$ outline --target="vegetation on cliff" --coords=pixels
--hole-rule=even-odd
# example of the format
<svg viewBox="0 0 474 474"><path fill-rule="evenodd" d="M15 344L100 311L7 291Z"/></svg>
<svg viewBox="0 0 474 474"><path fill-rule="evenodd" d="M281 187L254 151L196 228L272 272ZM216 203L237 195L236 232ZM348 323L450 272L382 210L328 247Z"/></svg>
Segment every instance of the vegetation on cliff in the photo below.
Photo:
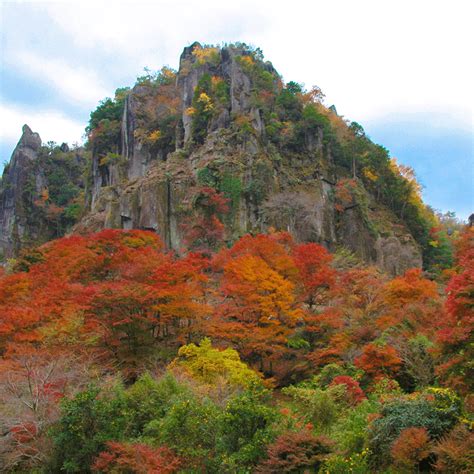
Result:
<svg viewBox="0 0 474 474"><path fill-rule="evenodd" d="M333 185L335 221L344 220L346 211L354 210L373 238L393 234L392 230L386 233L390 221L406 227L422 249L426 269L437 273L451 265L452 246L450 237L439 231L440 220L421 200L421 189L411 168L398 164L384 147L373 143L358 123L349 122L337 114L336 108L324 106L324 94L317 86L308 90L296 82L285 83L259 50L240 43L219 48L194 43L182 54L179 73L166 68L156 73L149 72L138 79L134 89L118 89L114 99L105 99L92 114L88 128L89 140L88 145L95 155L102 175L110 175L112 165L120 161L120 166L131 166L123 159L126 134L121 127L125 100L130 100L129 114L134 113L133 133L131 137L146 161L166 160L176 148L188 156L204 144L212 133L223 128L230 131L228 146L246 151L250 142L258 149L257 160L253 160L251 176L244 177L229 161L225 164L198 165L197 180L231 197L234 212L245 203L262 219L265 214L272 215L268 205L272 200L275 174L279 174L279 187L286 186L289 191L323 178ZM225 221L228 243L237 235L245 233L238 228L239 218ZM290 200L291 213L298 213L300 195ZM390 210L393 215L385 216L374 211L378 206ZM115 180L105 177L101 185L111 185ZM298 222L308 218L308 209ZM327 236L319 236L317 241L328 240ZM220 145L215 143L217 154Z"/></svg>
<svg viewBox="0 0 474 474"><path fill-rule="evenodd" d="M413 170L396 162L382 146L373 143L359 124L347 121L324 103L322 90L283 80L259 50L240 44L218 47L194 44L184 49L178 70L147 71L131 89L122 88L91 112L85 149L46 145L27 126L0 186L0 242L16 254L0 267L0 468L1 472L136 473L261 473L302 472L321 473L470 472L474 471L473 432L474 420L472 350L474 283L474 228L461 225L453 214L437 215L424 204ZM34 246L72 230L69 236Z"/></svg>

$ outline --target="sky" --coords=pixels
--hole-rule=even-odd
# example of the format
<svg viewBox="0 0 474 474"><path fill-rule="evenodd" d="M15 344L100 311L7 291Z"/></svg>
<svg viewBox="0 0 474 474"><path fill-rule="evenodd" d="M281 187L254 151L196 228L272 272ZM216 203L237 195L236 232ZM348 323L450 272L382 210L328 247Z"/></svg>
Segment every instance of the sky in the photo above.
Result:
<svg viewBox="0 0 474 474"><path fill-rule="evenodd" d="M243 0L232 2L206 0L134 2L102 1L23 2L0 0L0 168L8 161L25 122L46 141L81 143L90 113L102 99L113 94L118 87L131 86L146 67L155 70L167 65L176 69L182 48L197 40L208 45L240 41L260 47L285 80L319 86L326 95L326 105L335 105L339 114L362 125L372 140L385 146L399 162L413 167L422 185L425 202L441 211L453 211L464 220L474 211L473 74L471 46L474 42L471 21L474 8L472 0L356 0L294 0L290 2Z"/></svg>

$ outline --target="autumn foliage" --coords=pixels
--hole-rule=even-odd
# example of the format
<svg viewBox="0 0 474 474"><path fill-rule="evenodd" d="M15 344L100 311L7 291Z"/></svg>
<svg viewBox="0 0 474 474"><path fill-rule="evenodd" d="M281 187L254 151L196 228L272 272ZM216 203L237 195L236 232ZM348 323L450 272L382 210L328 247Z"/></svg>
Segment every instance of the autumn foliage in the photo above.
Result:
<svg viewBox="0 0 474 474"><path fill-rule="evenodd" d="M463 397L471 391L472 288L473 284L472 232L467 230L459 237L456 266L446 288L446 301L439 286L416 268L392 278L371 267L335 264L332 255L318 243L296 243L289 234L277 232L243 237L226 249L209 223L226 212L227 201L220 195L201 188L197 216L204 219L206 234L197 234L195 252L170 252L153 232L108 230L87 236L73 235L25 252L0 275L0 414L6 434L0 442L3 470L32 470L41 465L76 466L86 461L95 472L175 472L184 468L232 471L289 472L330 467L340 473L359 463L360 472L367 472L369 464L407 470L429 465L438 470L469 466L468 456L456 461L458 439L469 431L469 398L464 405L454 391L432 386L438 384L453 388ZM84 420L95 418L94 444L84 446L76 440L91 433ZM180 436L176 428L186 423L186 436ZM393 431L392 419L407 425ZM269 404L269 387L278 398Z"/></svg>
<svg viewBox="0 0 474 474"><path fill-rule="evenodd" d="M269 446L267 454L267 459L258 466L256 472L263 474L268 474L278 472L317 472L332 449L332 444L330 440L323 436L314 436L309 429L304 429L298 432L288 432L284 433L277 438L273 444Z"/></svg>
<svg viewBox="0 0 474 474"><path fill-rule="evenodd" d="M417 467L421 461L428 457L430 453L430 438L425 428L417 428L408 428L402 431L399 436L392 445L391 454L395 463L400 469L411 470Z"/></svg>
<svg viewBox="0 0 474 474"><path fill-rule="evenodd" d="M474 327L474 231L471 226L462 235L458 243L457 258L457 272L452 277L447 285L446 316L441 323L437 338L441 346L443 363L438 367L438 372L447 385L455 386L465 394L473 390L474 372L472 368L472 361L474 356L472 342Z"/></svg>
<svg viewBox="0 0 474 474"><path fill-rule="evenodd" d="M131 472L138 474L171 474L177 472L181 462L179 458L168 448L164 447L152 448L144 444L129 444L114 442L107 443L107 450L100 453L93 465L94 472L111 472L123 474Z"/></svg>

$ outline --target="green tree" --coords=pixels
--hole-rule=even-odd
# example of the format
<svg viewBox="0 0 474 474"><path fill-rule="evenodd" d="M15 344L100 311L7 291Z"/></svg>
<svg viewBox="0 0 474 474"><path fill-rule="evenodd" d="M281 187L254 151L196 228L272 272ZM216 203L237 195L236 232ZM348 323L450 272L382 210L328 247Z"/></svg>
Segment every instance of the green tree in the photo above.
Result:
<svg viewBox="0 0 474 474"><path fill-rule="evenodd" d="M255 390L248 390L230 400L227 405L220 419L218 448L224 465L239 472L253 465L265 455L266 445L275 438L272 424L276 421L277 417L275 410L268 405L268 399L269 393L265 390L257 389Z"/></svg>
<svg viewBox="0 0 474 474"><path fill-rule="evenodd" d="M55 453L53 461L53 468L55 472L63 471L69 473L91 473L91 465L96 457L105 447L107 441L122 439L126 430L127 422L122 387L115 387L111 393L101 393L97 387L91 387L86 390L77 394L74 398L65 400L61 406L62 415L57 425L52 432L55 448Z"/></svg>

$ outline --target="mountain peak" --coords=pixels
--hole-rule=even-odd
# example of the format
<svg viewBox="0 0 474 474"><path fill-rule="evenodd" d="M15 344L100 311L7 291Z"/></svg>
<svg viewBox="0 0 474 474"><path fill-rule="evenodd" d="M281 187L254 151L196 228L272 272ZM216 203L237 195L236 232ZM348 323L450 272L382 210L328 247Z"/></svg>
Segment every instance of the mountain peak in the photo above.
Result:
<svg viewBox="0 0 474 474"><path fill-rule="evenodd" d="M17 147L25 148L29 148L35 151L39 149L42 143L40 135L37 133L32 131L30 127L25 123L22 128L22 135L18 143Z"/></svg>

